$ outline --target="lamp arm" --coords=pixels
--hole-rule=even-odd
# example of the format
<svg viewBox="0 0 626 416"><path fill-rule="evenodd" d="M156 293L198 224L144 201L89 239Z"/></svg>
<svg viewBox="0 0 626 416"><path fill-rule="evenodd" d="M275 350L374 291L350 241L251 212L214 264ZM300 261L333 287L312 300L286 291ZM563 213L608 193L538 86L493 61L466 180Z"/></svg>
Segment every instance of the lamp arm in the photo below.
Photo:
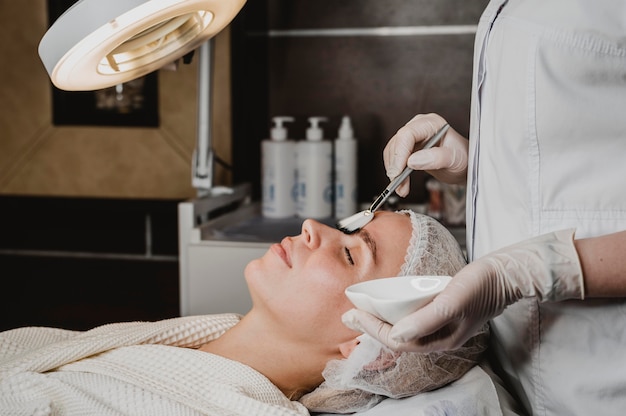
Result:
<svg viewBox="0 0 626 416"><path fill-rule="evenodd" d="M212 146L212 84L213 58L214 41L212 37L199 47L198 60L198 88L197 119L197 143L192 162L192 186L198 190L198 193L206 193L206 191L210 191L213 185L213 164L214 158Z"/></svg>

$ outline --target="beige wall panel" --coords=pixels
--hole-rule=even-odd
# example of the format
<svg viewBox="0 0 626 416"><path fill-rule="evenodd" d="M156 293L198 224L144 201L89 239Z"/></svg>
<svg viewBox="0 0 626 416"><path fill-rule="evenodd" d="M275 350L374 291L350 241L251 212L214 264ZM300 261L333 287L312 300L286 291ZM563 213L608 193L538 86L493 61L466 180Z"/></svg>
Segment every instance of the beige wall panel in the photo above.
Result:
<svg viewBox="0 0 626 416"><path fill-rule="evenodd" d="M195 196L196 192L191 186L191 157L196 144L197 92L197 59L188 65L180 65L176 71L159 71L159 128L87 127L58 127L51 125L51 93L49 79L37 53L37 46L47 26L45 0L0 1L0 52L4 62L0 67L0 139L0 194L55 196L183 199ZM214 96L215 105L214 130L214 144L220 157L230 162L229 42L225 31L216 40L216 60L223 60L224 64L216 61L216 73L220 80L215 82L214 93L227 96ZM228 177L217 170L215 185L226 184Z"/></svg>
<svg viewBox="0 0 626 416"><path fill-rule="evenodd" d="M231 102L231 80L230 76L231 72L230 61L230 32L228 27L216 38L215 47L215 59L214 78L213 135L214 148L215 154L225 161L231 164L232 158L232 152L231 139L232 135ZM216 163L215 182L216 185L228 185L232 184L232 176L230 171L220 168Z"/></svg>
<svg viewBox="0 0 626 416"><path fill-rule="evenodd" d="M51 114L49 110L51 99L50 89L45 71L37 54L37 47L45 26L45 10L42 6L43 2L31 0L23 2L4 1L0 1L0 54L2 61L0 71L0 183L23 153L27 151L50 125ZM23 12L29 9L29 13Z"/></svg>
<svg viewBox="0 0 626 416"><path fill-rule="evenodd" d="M195 147L196 137L197 103L197 63L195 59L189 64L179 64L176 70L159 70L159 99L160 129L169 137L190 157Z"/></svg>
<svg viewBox="0 0 626 416"><path fill-rule="evenodd" d="M89 129L79 128L56 129L56 130L33 151L28 159L5 186L6 193L15 194L78 196L157 198L165 196L169 198L183 198L191 193L188 176L189 170L187 161L174 151L162 138L156 130L138 129L131 131L112 128Z"/></svg>

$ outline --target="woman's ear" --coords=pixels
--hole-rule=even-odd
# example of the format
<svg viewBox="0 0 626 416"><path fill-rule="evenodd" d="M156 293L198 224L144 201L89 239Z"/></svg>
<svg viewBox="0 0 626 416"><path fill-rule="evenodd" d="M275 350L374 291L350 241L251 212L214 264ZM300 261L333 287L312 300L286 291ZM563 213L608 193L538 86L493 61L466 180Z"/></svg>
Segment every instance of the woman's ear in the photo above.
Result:
<svg viewBox="0 0 626 416"><path fill-rule="evenodd" d="M349 356L356 347L360 342L357 338L352 339L352 340L344 342L339 345L339 348L341 353L344 358L348 358Z"/></svg>
<svg viewBox="0 0 626 416"><path fill-rule="evenodd" d="M397 358L403 353L399 352L395 352L384 349L381 349L377 358L363 367L367 370L378 371L382 371L394 366L395 366Z"/></svg>

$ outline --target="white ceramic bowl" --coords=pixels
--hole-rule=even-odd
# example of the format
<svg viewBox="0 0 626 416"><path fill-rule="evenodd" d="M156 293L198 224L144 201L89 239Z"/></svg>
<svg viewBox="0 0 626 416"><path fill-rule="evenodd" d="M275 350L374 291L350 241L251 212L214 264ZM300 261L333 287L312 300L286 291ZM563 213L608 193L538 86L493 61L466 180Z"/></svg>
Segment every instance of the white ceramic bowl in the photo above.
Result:
<svg viewBox="0 0 626 416"><path fill-rule="evenodd" d="M401 276L386 278L376 279L352 285L345 290L346 295L355 307L370 313L387 322L394 324L402 318L418 310L429 302L444 289L452 278L448 276Z"/></svg>

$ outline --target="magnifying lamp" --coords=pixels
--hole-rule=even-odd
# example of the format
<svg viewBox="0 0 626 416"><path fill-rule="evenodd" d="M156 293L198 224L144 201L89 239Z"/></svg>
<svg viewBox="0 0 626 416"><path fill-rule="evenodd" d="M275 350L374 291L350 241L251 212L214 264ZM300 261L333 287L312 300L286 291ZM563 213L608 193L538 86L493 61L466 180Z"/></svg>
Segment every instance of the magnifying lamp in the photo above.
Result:
<svg viewBox="0 0 626 416"><path fill-rule="evenodd" d="M91 90L106 88L140 77L176 60L198 47L226 27L243 6L246 0L79 0L56 20L42 38L38 50L41 59L54 85L61 89L70 91Z"/></svg>
<svg viewBox="0 0 626 416"><path fill-rule="evenodd" d="M242 8L246 0L79 0L56 20L41 39L38 52L53 84L60 89L70 91L96 90L111 87L143 76L177 60L195 49L200 48L199 66L198 133L198 147L194 156L193 176L192 180L194 187L207 189L211 187L212 158L210 144L210 47L209 40L227 26Z"/></svg>

